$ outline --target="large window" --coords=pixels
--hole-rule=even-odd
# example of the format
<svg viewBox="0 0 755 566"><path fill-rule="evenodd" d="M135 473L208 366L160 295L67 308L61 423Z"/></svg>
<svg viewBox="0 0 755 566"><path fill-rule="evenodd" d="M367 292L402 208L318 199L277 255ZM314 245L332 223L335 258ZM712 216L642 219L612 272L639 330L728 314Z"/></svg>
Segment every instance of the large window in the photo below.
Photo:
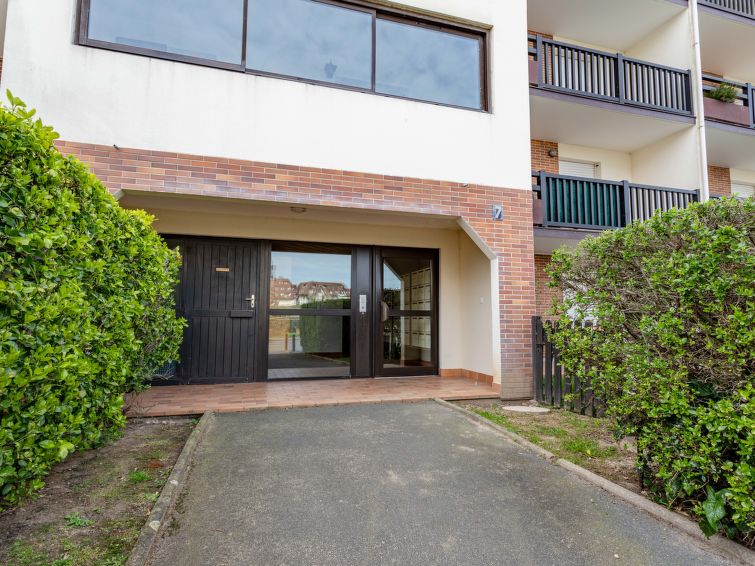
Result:
<svg viewBox="0 0 755 566"><path fill-rule="evenodd" d="M479 110L486 110L485 33L387 12L382 9L327 0L117 0L82 0L79 43L88 45L260 74L267 74L393 96Z"/></svg>
<svg viewBox="0 0 755 566"><path fill-rule="evenodd" d="M91 0L89 4L88 25L88 39L145 51L158 52L195 59L240 65L243 59L240 47L243 35L243 20L244 0L214 0L210 2L203 0Z"/></svg>

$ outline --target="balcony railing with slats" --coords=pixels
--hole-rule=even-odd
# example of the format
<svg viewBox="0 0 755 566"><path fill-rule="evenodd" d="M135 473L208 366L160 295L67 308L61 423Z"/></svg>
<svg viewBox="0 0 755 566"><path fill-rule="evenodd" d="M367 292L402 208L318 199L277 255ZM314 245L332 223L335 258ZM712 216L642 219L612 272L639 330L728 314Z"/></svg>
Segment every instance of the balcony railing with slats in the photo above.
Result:
<svg viewBox="0 0 755 566"><path fill-rule="evenodd" d="M736 99L730 103L719 103L705 98L705 115L707 119L743 126L755 129L755 87L750 83L741 83L709 74L703 74L703 90L706 95L713 91L722 84L731 85L736 91Z"/></svg>
<svg viewBox="0 0 755 566"><path fill-rule="evenodd" d="M753 20L755 23L755 0L698 0L701 5L707 6L726 12L747 18Z"/></svg>
<svg viewBox="0 0 755 566"><path fill-rule="evenodd" d="M699 191L636 184L628 181L613 181L551 174L543 171L533 172L533 190L536 194L535 209L535 223L544 227L575 228L598 230L621 228L635 221L644 221L660 210L666 211L672 208L684 208L699 200Z"/></svg>
<svg viewBox="0 0 755 566"><path fill-rule="evenodd" d="M626 57L620 54L614 54L581 47L549 39L539 35L529 35L529 52L531 64L531 83L539 88L583 96L604 101L684 115L693 115L690 87L691 75L689 70L677 69Z"/></svg>

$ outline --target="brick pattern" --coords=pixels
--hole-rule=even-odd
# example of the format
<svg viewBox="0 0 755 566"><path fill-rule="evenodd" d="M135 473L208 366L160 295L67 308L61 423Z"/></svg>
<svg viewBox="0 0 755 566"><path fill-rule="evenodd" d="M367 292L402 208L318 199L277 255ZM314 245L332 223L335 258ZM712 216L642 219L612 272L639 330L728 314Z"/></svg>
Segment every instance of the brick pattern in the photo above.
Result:
<svg viewBox="0 0 755 566"><path fill-rule="evenodd" d="M552 158L547 154L552 150L558 151L558 143L554 142L538 140L531 140L531 163L532 171L545 171L549 173L558 174L559 172L558 156Z"/></svg>
<svg viewBox="0 0 755 566"><path fill-rule="evenodd" d="M224 412L235 412L253 409L305 407L335 405L392 402L414 402L436 398L451 400L497 398L501 389L496 385L463 378L444 378L432 376L394 379L366 379L274 382L270 383L247 383L216 385L186 385L153 387L137 395L129 395L125 398L127 415L131 417L153 417L201 414L207 411Z"/></svg>
<svg viewBox="0 0 755 566"><path fill-rule="evenodd" d="M552 256L546 255L535 255L535 275L536 297L536 314L540 316L546 316L546 313L552 308L553 301L561 298L561 291L557 288L552 288L548 286L549 278L544 270L550 262Z"/></svg>
<svg viewBox="0 0 755 566"><path fill-rule="evenodd" d="M731 195L731 184L730 169L723 167L708 165L708 180L709 192L711 196L722 196Z"/></svg>
<svg viewBox="0 0 755 566"><path fill-rule="evenodd" d="M486 244L497 254L498 262L500 335L503 396L516 399L532 396L532 375L530 341L530 319L535 311L535 287L531 192L488 186L296 166L145 150L104 146L65 141L56 143L63 153L74 155L86 163L111 191L126 189L290 203L300 205L312 205L445 215L464 218ZM504 221L492 221L491 212L493 204L504 204Z"/></svg>

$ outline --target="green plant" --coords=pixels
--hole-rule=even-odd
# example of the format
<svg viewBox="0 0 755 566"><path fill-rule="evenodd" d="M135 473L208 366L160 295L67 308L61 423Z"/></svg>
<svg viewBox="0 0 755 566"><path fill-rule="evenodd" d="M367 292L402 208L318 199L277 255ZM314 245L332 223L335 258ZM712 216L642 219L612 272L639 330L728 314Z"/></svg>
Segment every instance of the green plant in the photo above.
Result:
<svg viewBox="0 0 755 566"><path fill-rule="evenodd" d="M66 525L70 527L85 527L90 526L95 522L91 520L80 516L75 511L69 515L65 517Z"/></svg>
<svg viewBox="0 0 755 566"><path fill-rule="evenodd" d="M725 103L732 103L736 100L739 93L738 89L733 85L722 82L714 89L707 92L707 96Z"/></svg>
<svg viewBox="0 0 755 566"><path fill-rule="evenodd" d="M128 478L129 483L135 484L144 482L150 480L151 478L150 474L144 471L140 470L136 470L129 473Z"/></svg>
<svg viewBox="0 0 755 566"><path fill-rule="evenodd" d="M721 532L751 545L755 537L755 323L755 202L723 199L654 215L650 220L582 241L575 250L555 253L550 269L554 285L564 290L564 301L554 307L561 320L553 335L566 371L581 380L590 379L597 394L607 401L609 414L616 419L620 434L636 436L641 481L657 501L685 508L697 515L706 534ZM588 318L594 324L584 327L580 324Z"/></svg>
<svg viewBox="0 0 755 566"><path fill-rule="evenodd" d="M144 493L143 496L145 500L152 503L156 502L159 498L160 494L160 492L154 492L152 493Z"/></svg>
<svg viewBox="0 0 755 566"><path fill-rule="evenodd" d="M144 388L155 369L176 358L184 322L175 316L173 295L180 259L151 228L152 218L143 212L124 210L89 170L74 158L61 155L52 144L58 135L27 110L23 102L8 93L10 107L0 107L0 508L10 506L42 487L45 474L72 451L100 445L123 427L123 393Z"/></svg>

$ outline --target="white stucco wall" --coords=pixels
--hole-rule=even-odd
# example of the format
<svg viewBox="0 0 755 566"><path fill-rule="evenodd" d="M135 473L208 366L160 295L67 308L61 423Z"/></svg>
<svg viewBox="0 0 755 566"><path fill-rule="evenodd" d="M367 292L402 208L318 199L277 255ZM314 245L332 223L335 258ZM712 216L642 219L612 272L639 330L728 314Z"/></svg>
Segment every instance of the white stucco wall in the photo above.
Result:
<svg viewBox="0 0 755 566"><path fill-rule="evenodd" d="M755 171L736 169L731 169L730 172L731 181L737 183L755 185Z"/></svg>
<svg viewBox="0 0 755 566"><path fill-rule="evenodd" d="M692 26L688 9L683 11L659 27L625 52L626 56L682 69L692 69L694 61L693 40Z"/></svg>
<svg viewBox="0 0 755 566"><path fill-rule="evenodd" d="M491 114L458 109L173 62L75 45L76 0L10 0L2 84L38 110L42 119L56 127L63 139L92 143L385 174L474 183L530 190L528 104L525 0L409 0L408 5L492 26L490 42L492 109Z"/></svg>
<svg viewBox="0 0 755 566"><path fill-rule="evenodd" d="M697 135L694 128L689 128L643 148L631 154L632 160L632 176L631 180L638 183L688 189L701 189L700 168L700 161L701 157L698 147Z"/></svg>
<svg viewBox="0 0 755 566"><path fill-rule="evenodd" d="M559 143L558 150L560 159L593 162L599 163L601 178L609 180L631 180L632 172L630 153L602 149L600 148L588 147Z"/></svg>

